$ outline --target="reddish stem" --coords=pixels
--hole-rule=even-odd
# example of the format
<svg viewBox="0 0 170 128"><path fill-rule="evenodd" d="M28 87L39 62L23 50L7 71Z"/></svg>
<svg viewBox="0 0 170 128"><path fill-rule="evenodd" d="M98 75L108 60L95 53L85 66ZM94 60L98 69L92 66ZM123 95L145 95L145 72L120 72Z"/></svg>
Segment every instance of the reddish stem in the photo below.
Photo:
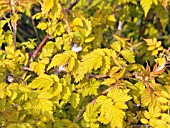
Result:
<svg viewBox="0 0 170 128"><path fill-rule="evenodd" d="M34 52L32 56L31 57L32 60L34 60L40 50L46 41L49 37L49 35L47 33L46 35L42 41Z"/></svg>
<svg viewBox="0 0 170 128"><path fill-rule="evenodd" d="M42 41L32 55L30 60L27 64L26 67L29 67L30 62L34 60L36 57L38 53L41 49L43 45L44 45L46 41L49 37L49 35L47 33L46 35Z"/></svg>

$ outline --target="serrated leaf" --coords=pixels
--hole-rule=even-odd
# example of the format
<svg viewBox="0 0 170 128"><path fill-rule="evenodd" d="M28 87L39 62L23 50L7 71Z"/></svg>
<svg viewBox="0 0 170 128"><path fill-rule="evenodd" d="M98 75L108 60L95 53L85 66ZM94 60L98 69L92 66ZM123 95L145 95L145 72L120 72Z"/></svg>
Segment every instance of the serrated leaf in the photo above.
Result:
<svg viewBox="0 0 170 128"><path fill-rule="evenodd" d="M142 122L140 123L147 124L149 123L147 119L143 118L139 120Z"/></svg>
<svg viewBox="0 0 170 128"><path fill-rule="evenodd" d="M153 49L157 48L153 45L150 46L146 49L149 51L155 50Z"/></svg>
<svg viewBox="0 0 170 128"><path fill-rule="evenodd" d="M31 62L30 67L30 69L39 75L43 75L45 71L45 68L46 64L39 62Z"/></svg>
<svg viewBox="0 0 170 128"><path fill-rule="evenodd" d="M113 22L116 22L116 17L115 19L114 15L111 15L106 19Z"/></svg>
<svg viewBox="0 0 170 128"><path fill-rule="evenodd" d="M148 105L150 101L151 100L149 96L148 91L149 90L145 89L142 94L141 99L142 106L148 106Z"/></svg>
<svg viewBox="0 0 170 128"><path fill-rule="evenodd" d="M61 95L62 99L67 101L70 97L71 95L71 91L69 87L64 86L62 90Z"/></svg>
<svg viewBox="0 0 170 128"><path fill-rule="evenodd" d="M113 36L121 43L121 47L124 48L125 48L126 43L124 39L116 35Z"/></svg>
<svg viewBox="0 0 170 128"><path fill-rule="evenodd" d="M133 53L134 52L132 52L129 50L123 50L122 49L121 54L125 60L126 60L130 63L134 63L135 61L135 57Z"/></svg>
<svg viewBox="0 0 170 128"><path fill-rule="evenodd" d="M166 91L161 91L161 95L166 98L169 98L170 96Z"/></svg>
<svg viewBox="0 0 170 128"><path fill-rule="evenodd" d="M48 70L52 68L53 67L64 65L67 63L71 55L70 56L69 52L66 51L66 52L59 54L58 54L53 57L51 62L47 69Z"/></svg>
<svg viewBox="0 0 170 128"><path fill-rule="evenodd" d="M73 108L76 108L78 105L80 101L80 99L79 94L75 93L72 93L70 98L70 102Z"/></svg>
<svg viewBox="0 0 170 128"><path fill-rule="evenodd" d="M42 8L41 9L43 14L45 14L49 12L50 10L50 8L51 10L54 4L53 0L43 0Z"/></svg>
<svg viewBox="0 0 170 128"><path fill-rule="evenodd" d="M41 89L45 87L46 87L50 88L52 85L54 81L53 80L50 76L46 75L40 75L40 76L34 79L28 86L29 87L31 87L33 89Z"/></svg>
<svg viewBox="0 0 170 128"><path fill-rule="evenodd" d="M163 113L162 112L161 119L164 121L170 123L170 115Z"/></svg>
<svg viewBox="0 0 170 128"><path fill-rule="evenodd" d="M120 42L116 41L112 43L111 46L112 48L118 52L120 52L121 48L121 46Z"/></svg>
<svg viewBox="0 0 170 128"><path fill-rule="evenodd" d="M102 66L102 58L104 54L102 50L101 49L95 50L89 54L88 54L85 56L84 56L82 61L84 62L81 62L77 71L78 76L76 78L76 82L77 82L83 79L84 75L85 74L92 71L93 69L96 70Z"/></svg>
<svg viewBox="0 0 170 128"><path fill-rule="evenodd" d="M156 44L156 46L157 48L161 46L162 42L161 44L161 41L158 41Z"/></svg>
<svg viewBox="0 0 170 128"><path fill-rule="evenodd" d="M72 71L73 67L74 69L75 63L75 59L76 58L72 57L69 59L68 66L68 70L71 71Z"/></svg>
<svg viewBox="0 0 170 128"><path fill-rule="evenodd" d="M85 37L88 37L90 35L92 28L91 23L92 22L86 19L84 19L85 25L86 23L87 29L86 27Z"/></svg>
<svg viewBox="0 0 170 128"><path fill-rule="evenodd" d="M104 80L101 84L109 86L115 83L116 83L116 79L112 78L108 78Z"/></svg>
<svg viewBox="0 0 170 128"><path fill-rule="evenodd" d="M83 22L81 18L75 18L72 23L74 26L78 26L83 27Z"/></svg>
<svg viewBox="0 0 170 128"><path fill-rule="evenodd" d="M83 90L82 94L83 96L84 97L90 95L98 95L97 90L99 87L101 82L99 81L94 80L96 79L92 79Z"/></svg>
<svg viewBox="0 0 170 128"><path fill-rule="evenodd" d="M37 98L42 99L50 99L54 96L49 92L43 91L41 91L38 96Z"/></svg>
<svg viewBox="0 0 170 128"><path fill-rule="evenodd" d="M150 119L151 117L149 112L147 111L145 111L144 114L145 118Z"/></svg>
<svg viewBox="0 0 170 128"><path fill-rule="evenodd" d="M96 124L99 124L97 122L98 110L97 112L99 105L97 104L88 104L86 108L86 110L83 115L83 119L84 119L86 124L84 125L92 126L96 127L97 126L95 125L100 126Z"/></svg>
<svg viewBox="0 0 170 128"><path fill-rule="evenodd" d="M156 6L158 4L158 0L153 0L153 2Z"/></svg>
<svg viewBox="0 0 170 128"><path fill-rule="evenodd" d="M168 99L167 99L163 97L158 97L158 101L163 104L168 102Z"/></svg>
<svg viewBox="0 0 170 128"><path fill-rule="evenodd" d="M85 39L85 42L91 42L96 38L93 36L91 37L89 37Z"/></svg>
<svg viewBox="0 0 170 128"><path fill-rule="evenodd" d="M153 50L151 55L153 55L154 56L158 54L158 50L156 49L154 50Z"/></svg>
<svg viewBox="0 0 170 128"><path fill-rule="evenodd" d="M47 23L41 22L39 22L39 25L38 23L37 28L42 29L40 30L45 30L47 27Z"/></svg>
<svg viewBox="0 0 170 128"><path fill-rule="evenodd" d="M109 71L111 65L110 60L111 59L107 56L106 56L103 58L103 62L100 72L101 70L101 74L104 75Z"/></svg>
<svg viewBox="0 0 170 128"><path fill-rule="evenodd" d="M111 91L110 90L108 94L106 95L114 100L114 102L125 102L131 99L131 97L125 93L122 89L113 88Z"/></svg>
<svg viewBox="0 0 170 128"><path fill-rule="evenodd" d="M144 11L145 17L146 17L150 9L153 2L153 0L141 0L140 3Z"/></svg>

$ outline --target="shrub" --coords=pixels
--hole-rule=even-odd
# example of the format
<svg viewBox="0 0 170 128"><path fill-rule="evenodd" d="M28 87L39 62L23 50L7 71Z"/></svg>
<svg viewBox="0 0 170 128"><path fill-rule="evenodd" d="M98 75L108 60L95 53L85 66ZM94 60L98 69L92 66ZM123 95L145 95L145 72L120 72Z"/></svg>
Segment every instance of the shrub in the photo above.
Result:
<svg viewBox="0 0 170 128"><path fill-rule="evenodd" d="M1 45L0 55L0 126L10 128L31 128L33 127L62 128L66 127L71 128L88 127L92 128L105 127L109 128L138 127L145 127L166 128L170 128L170 72L168 68L170 53L168 48L170 45L169 40L170 27L169 14L170 10L168 0L102 0L41 0L0 0L0 47Z"/></svg>

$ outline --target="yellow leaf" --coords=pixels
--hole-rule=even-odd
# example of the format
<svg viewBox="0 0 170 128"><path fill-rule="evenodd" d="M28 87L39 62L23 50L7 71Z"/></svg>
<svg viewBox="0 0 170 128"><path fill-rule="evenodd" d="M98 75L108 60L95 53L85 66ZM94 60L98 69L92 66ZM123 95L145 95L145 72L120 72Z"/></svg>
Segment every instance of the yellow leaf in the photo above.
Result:
<svg viewBox="0 0 170 128"><path fill-rule="evenodd" d="M93 36L91 37L89 37L85 39L85 42L91 42L96 38Z"/></svg>
<svg viewBox="0 0 170 128"><path fill-rule="evenodd" d="M75 63L75 59L76 58L72 57L69 59L68 66L68 70L71 71L72 71L73 67L74 69Z"/></svg>
<svg viewBox="0 0 170 128"><path fill-rule="evenodd" d="M38 23L37 28L42 29L40 30L45 30L47 27L47 23L41 22L39 22L39 25Z"/></svg>
<svg viewBox="0 0 170 128"><path fill-rule="evenodd" d="M150 51L151 51L155 49L156 48L153 44L152 46L150 46L146 49Z"/></svg>
<svg viewBox="0 0 170 128"><path fill-rule="evenodd" d="M162 42L161 44L161 41L158 41L156 44L156 46L157 48L161 46Z"/></svg>
<svg viewBox="0 0 170 128"><path fill-rule="evenodd" d="M121 43L117 41L116 41L112 43L111 46L112 48L118 52L120 52L121 48Z"/></svg>
<svg viewBox="0 0 170 128"><path fill-rule="evenodd" d="M165 97L166 98L170 98L170 95L165 91L161 91L161 95Z"/></svg>
<svg viewBox="0 0 170 128"><path fill-rule="evenodd" d="M134 63L135 61L135 57L132 51L125 49L127 50L123 50L122 49L121 54L125 60L126 60L130 63Z"/></svg>
<svg viewBox="0 0 170 128"><path fill-rule="evenodd" d="M153 1L151 0L141 0L140 3L144 11L145 17L147 16L148 12L150 9Z"/></svg>
<svg viewBox="0 0 170 128"><path fill-rule="evenodd" d="M107 78L109 79L105 79L104 82L100 83L102 84L110 86L111 84L116 83L116 80L113 78Z"/></svg>
<svg viewBox="0 0 170 128"><path fill-rule="evenodd" d="M158 0L153 0L153 2L156 6L158 4Z"/></svg>
<svg viewBox="0 0 170 128"><path fill-rule="evenodd" d="M51 63L50 64L47 69L48 70L52 68L52 67L64 65L67 63L71 55L69 55L69 52L63 52L65 53L55 55L52 59Z"/></svg>
<svg viewBox="0 0 170 128"><path fill-rule="evenodd" d="M114 16L115 15L111 15L106 19L110 21L116 22L116 20Z"/></svg>
<svg viewBox="0 0 170 128"><path fill-rule="evenodd" d="M169 107L166 105L162 105L160 106L161 110L166 111L167 111Z"/></svg>
<svg viewBox="0 0 170 128"><path fill-rule="evenodd" d="M43 0L42 8L41 9L43 14L45 14L49 12L50 10L50 8L51 10L54 4L53 0Z"/></svg>
<svg viewBox="0 0 170 128"><path fill-rule="evenodd" d="M158 51L164 50L163 49L163 47L161 45L158 49Z"/></svg>
<svg viewBox="0 0 170 128"><path fill-rule="evenodd" d="M168 102L168 99L167 99L163 97L158 97L158 101L161 103L163 103L163 104Z"/></svg>
<svg viewBox="0 0 170 128"><path fill-rule="evenodd" d="M158 54L158 50L156 49L154 50L153 50L151 55L153 55L154 56Z"/></svg>
<svg viewBox="0 0 170 128"><path fill-rule="evenodd" d="M146 41L147 45L151 46L149 45L155 45L152 39L143 39Z"/></svg>
<svg viewBox="0 0 170 128"><path fill-rule="evenodd" d="M148 120L144 118L143 118L139 120L142 122L140 123L147 124L148 124Z"/></svg>
<svg viewBox="0 0 170 128"><path fill-rule="evenodd" d="M42 62L36 63L38 62L32 62L30 65L30 69L39 75L40 75L44 74L45 70L45 64L41 63Z"/></svg>
<svg viewBox="0 0 170 128"><path fill-rule="evenodd" d="M72 23L74 26L78 26L83 27L83 22L81 18L75 18Z"/></svg>
<svg viewBox="0 0 170 128"><path fill-rule="evenodd" d="M146 112L145 110L144 115L147 119L150 119L151 117L149 112L147 110Z"/></svg>
<svg viewBox="0 0 170 128"><path fill-rule="evenodd" d="M163 113L162 112L162 116L161 119L166 122L170 123L170 115Z"/></svg>

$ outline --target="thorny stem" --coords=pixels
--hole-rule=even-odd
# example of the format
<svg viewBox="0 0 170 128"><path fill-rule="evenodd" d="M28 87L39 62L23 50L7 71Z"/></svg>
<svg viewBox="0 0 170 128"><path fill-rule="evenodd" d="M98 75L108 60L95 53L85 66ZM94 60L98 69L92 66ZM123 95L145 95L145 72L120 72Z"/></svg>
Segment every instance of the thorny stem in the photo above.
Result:
<svg viewBox="0 0 170 128"><path fill-rule="evenodd" d="M80 110L78 114L74 119L73 122L76 122L81 119L81 117L85 111L88 104L87 105ZM112 85L111 87L110 87L102 92L101 95L105 95L107 93L114 88L113 87ZM94 98L89 104L94 104L97 98Z"/></svg>

